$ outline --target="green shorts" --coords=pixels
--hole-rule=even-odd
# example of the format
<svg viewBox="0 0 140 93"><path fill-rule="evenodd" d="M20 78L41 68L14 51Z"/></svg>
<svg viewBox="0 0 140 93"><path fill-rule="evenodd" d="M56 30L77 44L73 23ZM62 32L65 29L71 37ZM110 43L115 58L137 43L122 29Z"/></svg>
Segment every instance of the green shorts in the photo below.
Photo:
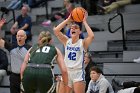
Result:
<svg viewBox="0 0 140 93"><path fill-rule="evenodd" d="M25 93L36 93L36 91L40 91L40 93L47 93L49 90L54 89L54 80L52 70L51 68L41 68L27 67L25 71L24 71L22 83L23 83L23 86Z"/></svg>

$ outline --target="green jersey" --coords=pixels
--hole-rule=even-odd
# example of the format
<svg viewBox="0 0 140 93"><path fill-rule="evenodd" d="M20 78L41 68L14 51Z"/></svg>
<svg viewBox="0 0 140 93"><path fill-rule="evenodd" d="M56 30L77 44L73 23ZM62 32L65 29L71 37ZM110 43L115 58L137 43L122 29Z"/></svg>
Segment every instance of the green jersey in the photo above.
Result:
<svg viewBox="0 0 140 93"><path fill-rule="evenodd" d="M30 57L29 63L42 64L50 64L50 66L53 60L54 60L56 55L57 55L57 52L55 47L51 45L47 45L40 48L39 49L37 44L33 46L30 52L31 56Z"/></svg>

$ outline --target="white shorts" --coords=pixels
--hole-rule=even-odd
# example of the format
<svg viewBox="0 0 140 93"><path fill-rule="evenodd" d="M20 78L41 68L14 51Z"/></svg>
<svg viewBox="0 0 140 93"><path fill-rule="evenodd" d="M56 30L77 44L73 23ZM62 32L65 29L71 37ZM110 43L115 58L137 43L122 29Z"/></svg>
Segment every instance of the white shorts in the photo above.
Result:
<svg viewBox="0 0 140 93"><path fill-rule="evenodd" d="M82 81L85 82L85 71L81 69L68 69L68 86L72 88L72 85L76 82Z"/></svg>

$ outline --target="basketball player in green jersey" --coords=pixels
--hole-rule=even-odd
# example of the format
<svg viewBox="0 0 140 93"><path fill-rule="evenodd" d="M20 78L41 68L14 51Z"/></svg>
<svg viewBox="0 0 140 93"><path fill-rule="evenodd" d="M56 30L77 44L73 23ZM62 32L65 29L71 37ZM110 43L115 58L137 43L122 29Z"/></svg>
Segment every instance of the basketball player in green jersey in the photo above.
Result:
<svg viewBox="0 0 140 93"><path fill-rule="evenodd" d="M54 77L51 66L55 58L62 73L62 77L64 81L65 84L67 84L67 73L65 65L63 56L59 49L52 45L51 44L52 40L51 35L49 32L41 32L38 39L38 43L35 45L30 49L29 50L25 57L24 62L22 65L21 70L21 77L23 85L24 91L26 93L36 93L37 89L38 91L39 89L40 93L53 93L54 89L55 89L54 82Z"/></svg>

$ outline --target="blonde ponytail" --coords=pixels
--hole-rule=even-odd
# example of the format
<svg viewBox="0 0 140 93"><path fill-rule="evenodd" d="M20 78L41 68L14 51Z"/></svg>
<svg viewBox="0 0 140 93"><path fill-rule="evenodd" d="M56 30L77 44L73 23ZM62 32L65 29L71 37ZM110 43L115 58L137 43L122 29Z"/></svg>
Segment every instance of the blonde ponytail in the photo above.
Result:
<svg viewBox="0 0 140 93"><path fill-rule="evenodd" d="M40 47L44 46L45 45L49 44L50 40L52 39L51 36L50 32L47 31L47 32L44 31L40 33L41 37L41 43Z"/></svg>

